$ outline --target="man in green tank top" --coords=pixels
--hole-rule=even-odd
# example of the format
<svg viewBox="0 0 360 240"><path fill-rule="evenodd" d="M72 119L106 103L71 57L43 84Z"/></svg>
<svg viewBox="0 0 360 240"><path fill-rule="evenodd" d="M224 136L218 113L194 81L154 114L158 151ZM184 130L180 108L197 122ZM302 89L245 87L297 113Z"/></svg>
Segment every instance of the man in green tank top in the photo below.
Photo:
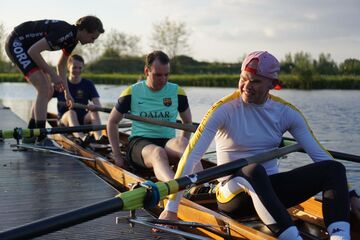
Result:
<svg viewBox="0 0 360 240"><path fill-rule="evenodd" d="M192 124L192 119L187 97L183 89L176 84L168 82L170 67L170 61L168 56L162 51L154 51L146 56L144 72L147 80L138 82L130 86L123 91L120 96L108 119L107 129L113 153L113 156L116 164L123 168L125 161L121 155L119 147L118 124L123 117L123 113L130 113L142 117L171 122L175 122L178 114L184 124ZM158 180L167 181L174 178L174 173L170 166L177 164L188 143L190 133L186 132L182 132L181 136L176 136L175 129L151 124L134 121L132 127L132 132L126 159L130 165L139 169L153 169Z"/></svg>

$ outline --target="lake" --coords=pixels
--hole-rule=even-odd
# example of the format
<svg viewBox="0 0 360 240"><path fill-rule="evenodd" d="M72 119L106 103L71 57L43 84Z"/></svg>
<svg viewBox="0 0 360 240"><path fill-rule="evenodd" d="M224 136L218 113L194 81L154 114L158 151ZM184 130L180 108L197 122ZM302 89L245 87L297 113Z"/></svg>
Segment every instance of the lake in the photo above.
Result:
<svg viewBox="0 0 360 240"><path fill-rule="evenodd" d="M314 133L322 144L327 148L331 150L360 155L360 91L356 90L316 90L312 91L294 90L288 90L284 89L280 91L272 91L272 94L280 97L290 102L300 109L306 117ZM0 83L0 103L11 108L18 116L28 122L31 105L35 97L35 91L33 87L25 83ZM227 88L184 87L189 99L194 122L199 122L210 106L220 98L232 92L235 89ZM112 107L116 101L121 92L126 86L104 85L97 85L102 104L106 107ZM280 161L280 167L282 171L306 164L311 161L305 154L299 153L294 153L285 158ZM349 181L356 190L360 193L360 164L343 161L341 162L346 166ZM49 104L49 111L56 112L56 100L51 100ZM102 122L106 124L107 114L101 112ZM210 145L209 151L214 150L214 145Z"/></svg>

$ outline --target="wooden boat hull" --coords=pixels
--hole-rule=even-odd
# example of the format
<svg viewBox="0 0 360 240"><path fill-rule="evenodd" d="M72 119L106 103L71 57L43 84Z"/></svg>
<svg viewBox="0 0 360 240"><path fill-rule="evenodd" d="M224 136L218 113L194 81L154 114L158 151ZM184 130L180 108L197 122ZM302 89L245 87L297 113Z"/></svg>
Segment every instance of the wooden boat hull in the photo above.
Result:
<svg viewBox="0 0 360 240"><path fill-rule="evenodd" d="M277 239L258 219L251 219L238 221L216 211L216 203L214 198L195 202L182 197L178 213L179 219L184 221L201 223L215 226L214 228L222 232L233 239L251 239L258 240ZM122 191L126 191L130 189L133 184L145 181L146 179L113 164L104 155L89 149L85 149L77 144L67 136L59 134L55 134L54 139L66 149L82 156L94 159L95 160L81 160L88 166L93 169L102 177ZM325 230L321 208L321 202L312 198L298 206L288 209L293 218L295 223L301 231L304 239L327 239L328 236ZM223 237L201 228L190 230L196 232L214 239L224 239ZM166 204L167 198L164 201L160 202L158 207L153 209L148 210L157 216L162 211L162 207ZM360 235L355 225L359 227L358 221L352 225L352 238L356 240ZM119 132L120 142L124 147L128 143L127 134Z"/></svg>
<svg viewBox="0 0 360 240"><path fill-rule="evenodd" d="M179 218L184 221L197 222L218 226L218 230L225 231L225 226L229 226L230 234L233 239L252 239L257 240L276 239L275 237L265 234L260 231L255 230L250 227L241 224L229 218L206 208L189 200L183 198L180 205L179 212ZM102 156L81 147L65 136L63 135L58 134L54 135L54 139L65 148L82 156L95 159L94 161L88 160L81 160L87 165L103 176L113 184L123 190L129 190L134 183L146 181L145 179L134 174L124 169L118 167L110 162ZM157 215L163 210L160 208L166 204L166 200L160 203L158 208L152 209L150 211ZM206 230L200 230L204 234L214 239L224 239Z"/></svg>

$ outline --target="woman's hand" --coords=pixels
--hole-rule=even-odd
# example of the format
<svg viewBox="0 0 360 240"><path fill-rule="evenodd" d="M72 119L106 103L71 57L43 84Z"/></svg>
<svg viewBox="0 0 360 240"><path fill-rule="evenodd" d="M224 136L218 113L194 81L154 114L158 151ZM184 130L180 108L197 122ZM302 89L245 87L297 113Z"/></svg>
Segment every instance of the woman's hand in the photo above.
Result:
<svg viewBox="0 0 360 240"><path fill-rule="evenodd" d="M62 79L59 75L55 74L51 76L50 75L51 80L54 85L55 90L59 92L63 92L65 90L64 83Z"/></svg>
<svg viewBox="0 0 360 240"><path fill-rule="evenodd" d="M74 100L70 93L68 91L64 91L64 95L66 103L66 105L67 105L69 109L73 108L74 102Z"/></svg>
<svg viewBox="0 0 360 240"><path fill-rule="evenodd" d="M87 105L87 109L90 111L96 111L97 107L96 105L90 103Z"/></svg>
<svg viewBox="0 0 360 240"><path fill-rule="evenodd" d="M116 156L113 154L110 155L111 160L110 161L114 163L116 163L114 164L122 168L125 168L125 163L124 159L121 155L117 156Z"/></svg>

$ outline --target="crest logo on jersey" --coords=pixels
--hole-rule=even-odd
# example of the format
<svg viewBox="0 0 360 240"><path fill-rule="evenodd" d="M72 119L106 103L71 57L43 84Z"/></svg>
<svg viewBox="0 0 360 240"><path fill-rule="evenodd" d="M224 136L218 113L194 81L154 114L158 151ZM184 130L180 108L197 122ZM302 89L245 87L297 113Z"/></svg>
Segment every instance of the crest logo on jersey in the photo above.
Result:
<svg viewBox="0 0 360 240"><path fill-rule="evenodd" d="M82 99L80 98L84 98L84 94L83 90L78 90L76 93L76 97Z"/></svg>
<svg viewBox="0 0 360 240"><path fill-rule="evenodd" d="M166 106L171 106L172 104L172 99L170 98L163 98L163 104Z"/></svg>

